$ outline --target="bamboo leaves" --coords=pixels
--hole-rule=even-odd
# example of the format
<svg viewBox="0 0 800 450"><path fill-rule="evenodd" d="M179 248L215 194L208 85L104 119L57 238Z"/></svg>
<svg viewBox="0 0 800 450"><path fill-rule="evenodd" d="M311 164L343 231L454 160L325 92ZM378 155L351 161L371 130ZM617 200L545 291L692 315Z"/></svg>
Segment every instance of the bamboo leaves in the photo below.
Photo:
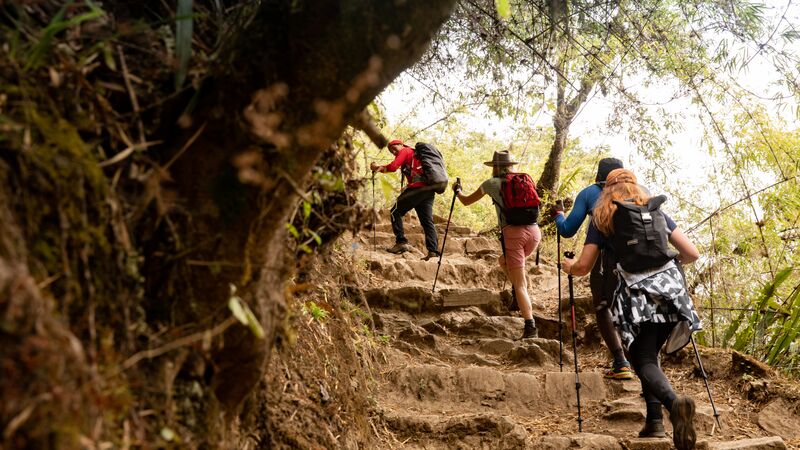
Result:
<svg viewBox="0 0 800 450"><path fill-rule="evenodd" d="M793 271L793 267L790 266L778 272L773 280L762 288L761 292L754 305L755 311L754 310L747 321L747 325L741 332L739 329L748 311L744 310L739 312L738 316L731 323L724 335L723 340L723 345L727 345L731 338L736 337L733 346L734 349L743 351L755 336L759 326L763 325L762 320L768 307L773 312L781 307L773 301L777 291Z"/></svg>

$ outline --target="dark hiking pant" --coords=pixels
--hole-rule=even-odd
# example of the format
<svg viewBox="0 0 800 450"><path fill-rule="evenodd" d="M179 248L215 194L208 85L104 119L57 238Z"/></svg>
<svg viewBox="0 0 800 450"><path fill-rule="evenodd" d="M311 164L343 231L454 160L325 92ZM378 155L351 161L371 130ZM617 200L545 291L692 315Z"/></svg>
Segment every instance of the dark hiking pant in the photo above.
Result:
<svg viewBox="0 0 800 450"><path fill-rule="evenodd" d="M676 395L659 364L659 352L675 325L674 323L660 323L644 322L641 327L639 332L629 349L631 362L636 373L640 379L644 396L647 406L647 422L662 421L663 416L661 405L670 410Z"/></svg>
<svg viewBox="0 0 800 450"><path fill-rule="evenodd" d="M391 211L391 220L393 232L396 239L396 243L407 243L408 241L404 235L403 222L403 216L413 208L416 212L425 235L425 244L428 251L438 252L438 239L433 220L433 206L435 194L433 190L422 188L413 188L405 190L401 193Z"/></svg>

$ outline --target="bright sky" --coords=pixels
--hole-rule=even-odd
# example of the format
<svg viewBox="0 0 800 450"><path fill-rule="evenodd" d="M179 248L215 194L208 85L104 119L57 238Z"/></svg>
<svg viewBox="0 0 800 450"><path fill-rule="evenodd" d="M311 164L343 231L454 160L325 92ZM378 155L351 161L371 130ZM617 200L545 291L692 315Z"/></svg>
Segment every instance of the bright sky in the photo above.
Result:
<svg viewBox="0 0 800 450"><path fill-rule="evenodd" d="M699 116L699 110L687 96L672 100L678 84L665 82L649 87L633 86L641 99L647 103L662 104L668 113L682 115L682 130L670 136L672 143L668 150L682 172L675 175L675 183L701 184L706 182L708 174L712 173L712 159L702 140L705 131ZM606 122L612 111L612 99L596 94L581 110L570 130L570 139L579 139L583 147L588 149L600 146L608 146L614 156L620 158L636 172L649 168L649 162L640 157L624 131L617 132L607 129ZM400 122L414 129L422 129L442 118L446 113L443 102L433 102L433 92L406 72L380 96L380 101L385 107L391 129ZM766 98L786 92L774 84L779 79L771 62L761 54L757 54L743 71L735 75L736 82L754 94ZM485 110L480 109L470 114L459 115L459 119L470 128L503 139L510 139L515 125L512 119L501 120ZM791 25L800 24L800 5L796 6L785 0L768 0L765 16L773 18L769 29L775 29L781 18L779 30ZM785 120L788 128L797 128L800 124L795 116L795 101L791 102L788 107L781 110L776 109L777 102L761 100L768 109ZM547 110L526 125L552 127L552 115ZM750 55L756 54L756 49L750 49ZM800 54L800 49L794 49L796 54Z"/></svg>

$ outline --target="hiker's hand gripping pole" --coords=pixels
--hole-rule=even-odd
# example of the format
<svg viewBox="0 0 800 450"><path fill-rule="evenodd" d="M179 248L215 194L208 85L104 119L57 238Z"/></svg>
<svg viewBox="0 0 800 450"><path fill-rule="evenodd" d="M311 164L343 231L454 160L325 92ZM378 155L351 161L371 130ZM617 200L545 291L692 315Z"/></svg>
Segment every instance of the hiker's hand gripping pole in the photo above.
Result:
<svg viewBox="0 0 800 450"><path fill-rule="evenodd" d="M438 278L438 274L440 269L445 247L450 224L453 212L456 199L461 190L461 186L460 177L456 177L456 182L453 186L454 192L449 213L441 248L435 277L432 289L432 292L435 292L435 288L437 283Z"/></svg>
<svg viewBox="0 0 800 450"><path fill-rule="evenodd" d="M568 275L568 283L571 315L572 327L573 358L574 362L576 392L578 415L577 419L579 428L579 432L582 432L582 422L581 409L580 394L581 384L579 376L579 370L577 350L577 328L575 312L575 307L573 281L573 276L570 272ZM568 259L573 259L575 256L574 252L568 251L564 251L564 257Z"/></svg>

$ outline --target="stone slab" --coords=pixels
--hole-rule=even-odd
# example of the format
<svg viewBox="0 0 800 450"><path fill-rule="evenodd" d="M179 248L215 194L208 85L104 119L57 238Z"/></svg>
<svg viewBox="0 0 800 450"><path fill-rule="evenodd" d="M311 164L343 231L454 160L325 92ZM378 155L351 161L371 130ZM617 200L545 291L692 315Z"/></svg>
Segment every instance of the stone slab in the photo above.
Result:
<svg viewBox="0 0 800 450"><path fill-rule="evenodd" d="M440 291L442 299L442 306L447 307L470 306L477 306L489 304L493 302L500 302L500 295L486 289L470 289L466 290L458 289L444 289Z"/></svg>
<svg viewBox="0 0 800 450"><path fill-rule="evenodd" d="M554 406L559 407L570 408L577 405L575 372L549 372L545 374L545 385L546 399ZM581 372L580 377L581 386L580 391L581 404L585 405L590 402L597 402L605 400L606 396L606 390L602 375L595 372Z"/></svg>
<svg viewBox="0 0 800 450"><path fill-rule="evenodd" d="M710 443L709 448L712 450L782 450L788 448L783 440L783 439L778 436L773 436L771 437L767 437L750 439L727 442L720 442Z"/></svg>

